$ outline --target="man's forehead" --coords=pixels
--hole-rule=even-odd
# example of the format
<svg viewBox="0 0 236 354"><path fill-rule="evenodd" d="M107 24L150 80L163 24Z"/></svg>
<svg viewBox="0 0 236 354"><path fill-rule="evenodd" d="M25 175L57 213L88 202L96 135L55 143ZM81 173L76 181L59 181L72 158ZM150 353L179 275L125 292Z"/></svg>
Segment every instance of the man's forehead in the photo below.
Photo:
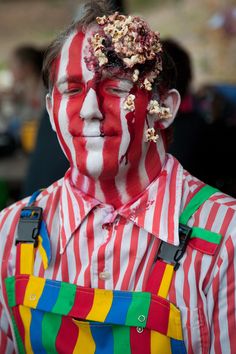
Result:
<svg viewBox="0 0 236 354"><path fill-rule="evenodd" d="M84 52L85 52L86 55L86 51L90 45L89 40L92 36L97 31L98 27L95 23L94 25L88 26L88 28L84 31L81 29L75 29L66 39L62 47L61 53L62 51L63 53L63 47L68 47L66 46L70 45L70 50L73 52L81 55L81 47Z"/></svg>
<svg viewBox="0 0 236 354"><path fill-rule="evenodd" d="M78 76L83 76L84 73L91 78L92 72L88 73L87 64L86 66L85 58L89 49L89 39L91 35L90 29L85 32L79 30L75 30L67 37L61 49L60 55L58 59L57 81L60 81L66 77L80 75Z"/></svg>
<svg viewBox="0 0 236 354"><path fill-rule="evenodd" d="M68 37L65 41L62 47L60 55L60 62L57 75L57 81L67 81L71 77L75 77L77 76L82 78L85 76L90 79L96 74L91 66L88 70L86 58L88 58L91 48L90 41L91 37L95 34L99 27L95 24L87 28L86 31L78 30L73 31ZM103 68L99 73L100 78L109 78L125 80L131 80L131 75L126 72L119 66L112 66L108 68Z"/></svg>
<svg viewBox="0 0 236 354"><path fill-rule="evenodd" d="M71 61L76 63L80 62L85 61L85 57L87 57L89 53L90 44L89 40L94 33L96 33L97 27L97 25L91 25L84 31L80 30L82 29L77 29L72 32L66 39L63 44L60 53L60 62L71 62Z"/></svg>
<svg viewBox="0 0 236 354"><path fill-rule="evenodd" d="M106 79L115 79L124 81L128 81L132 82L132 76L131 74L126 72L123 68L116 66L118 67L113 66L115 67L107 68L108 69L104 68L101 72L101 78Z"/></svg>

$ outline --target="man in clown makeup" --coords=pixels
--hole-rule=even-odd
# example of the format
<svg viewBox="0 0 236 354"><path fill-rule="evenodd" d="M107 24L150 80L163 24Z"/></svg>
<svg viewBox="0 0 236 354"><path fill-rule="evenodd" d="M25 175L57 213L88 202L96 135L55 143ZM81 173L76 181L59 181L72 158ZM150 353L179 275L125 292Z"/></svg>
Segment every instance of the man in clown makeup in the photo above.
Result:
<svg viewBox="0 0 236 354"><path fill-rule="evenodd" d="M61 180L4 210L0 215L0 257L1 271L0 304L0 353L56 353L103 354L236 353L235 273L236 215L236 200L192 177L166 150L168 139L168 129L176 114L180 101L179 93L175 89L175 69L173 61L162 49L159 33L152 31L144 20L136 16L126 16L110 12L102 1L88 3L83 18L75 22L50 45L44 63L44 80L48 89L47 106L52 126L58 137L61 146L70 163L70 168Z"/></svg>

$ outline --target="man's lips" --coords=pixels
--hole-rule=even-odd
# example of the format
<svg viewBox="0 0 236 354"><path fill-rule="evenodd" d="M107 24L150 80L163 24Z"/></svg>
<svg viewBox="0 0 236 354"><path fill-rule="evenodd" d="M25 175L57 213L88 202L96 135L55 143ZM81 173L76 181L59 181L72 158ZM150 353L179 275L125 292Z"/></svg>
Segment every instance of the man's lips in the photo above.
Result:
<svg viewBox="0 0 236 354"><path fill-rule="evenodd" d="M110 137L116 137L121 135L118 133L102 133L104 132L100 133L94 134L96 133L90 134L73 134L72 136L76 138L94 138L103 137L101 138Z"/></svg>

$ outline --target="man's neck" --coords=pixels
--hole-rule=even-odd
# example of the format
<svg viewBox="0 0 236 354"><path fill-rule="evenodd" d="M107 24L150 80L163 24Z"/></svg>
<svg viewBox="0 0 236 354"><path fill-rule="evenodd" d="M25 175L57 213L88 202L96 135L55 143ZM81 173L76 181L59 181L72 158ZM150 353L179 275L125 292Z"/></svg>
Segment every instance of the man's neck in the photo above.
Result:
<svg viewBox="0 0 236 354"><path fill-rule="evenodd" d="M151 156L148 160L146 159L135 168L129 168L129 166L123 170L114 178L108 178L96 179L80 174L78 170L74 167L71 168L71 178L73 185L81 191L104 203L111 205L116 209L120 208L123 205L133 200L144 191L153 180L157 178L161 171L165 158L165 154L163 154L162 158L155 156Z"/></svg>

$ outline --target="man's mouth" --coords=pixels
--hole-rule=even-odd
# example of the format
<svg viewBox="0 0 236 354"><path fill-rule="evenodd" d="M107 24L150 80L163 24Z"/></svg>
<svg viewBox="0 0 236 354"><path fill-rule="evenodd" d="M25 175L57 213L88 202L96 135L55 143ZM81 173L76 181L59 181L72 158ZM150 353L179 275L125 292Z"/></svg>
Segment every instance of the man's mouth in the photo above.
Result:
<svg viewBox="0 0 236 354"><path fill-rule="evenodd" d="M112 129L109 130L105 130L107 131L101 130L88 131L80 132L71 132L71 135L75 138L96 138L101 137L99 138L115 137L123 135L121 131L115 131Z"/></svg>
<svg viewBox="0 0 236 354"><path fill-rule="evenodd" d="M87 138L96 138L105 137L105 135L84 135L80 137Z"/></svg>
<svg viewBox="0 0 236 354"><path fill-rule="evenodd" d="M101 138L109 137L113 137L118 136L118 134L108 133L100 132L102 133L96 134L85 134L87 135L83 134L79 135L76 137L89 138L94 138L103 137Z"/></svg>

